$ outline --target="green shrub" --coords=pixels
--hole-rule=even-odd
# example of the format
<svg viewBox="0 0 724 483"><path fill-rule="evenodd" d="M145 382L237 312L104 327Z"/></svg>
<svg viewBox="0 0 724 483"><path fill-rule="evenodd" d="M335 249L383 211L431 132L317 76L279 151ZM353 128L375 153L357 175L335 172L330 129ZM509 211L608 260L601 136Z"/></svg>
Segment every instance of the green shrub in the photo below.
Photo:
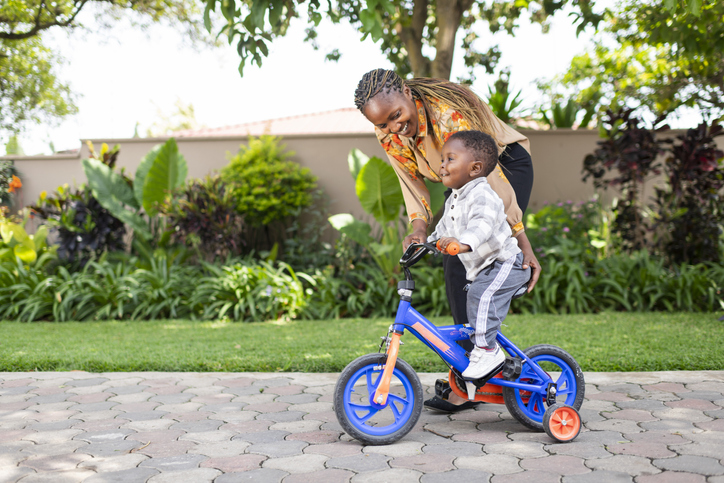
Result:
<svg viewBox="0 0 724 483"><path fill-rule="evenodd" d="M222 179L231 185L237 204L238 211L244 215L247 222L253 226L260 227L276 222L284 221L291 216L298 215L298 209L309 207L312 202L312 192L317 188L316 179L307 168L302 168L296 163L288 160L294 153L285 151L285 145L280 143L280 138L268 135L263 135L258 138L251 137L248 146L241 146L239 153L230 158L230 163L222 171Z"/></svg>
<svg viewBox="0 0 724 483"><path fill-rule="evenodd" d="M255 265L245 265L238 263L228 266L220 267L209 264L205 264L209 274L198 282L189 301L189 305L194 307L196 316L204 320L229 319L236 321L260 321L284 318L297 318L304 309L313 290L304 287L302 279L314 285L314 280L306 274L297 273L287 264L279 262L276 266L268 262L262 261Z"/></svg>

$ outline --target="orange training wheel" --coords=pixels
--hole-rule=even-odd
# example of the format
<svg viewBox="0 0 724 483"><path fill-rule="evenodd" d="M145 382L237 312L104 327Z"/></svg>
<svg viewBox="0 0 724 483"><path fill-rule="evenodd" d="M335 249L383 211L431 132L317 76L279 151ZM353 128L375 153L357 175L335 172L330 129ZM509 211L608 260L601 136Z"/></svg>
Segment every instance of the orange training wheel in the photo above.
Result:
<svg viewBox="0 0 724 483"><path fill-rule="evenodd" d="M550 437L558 442L569 442L576 438L580 432L582 425L580 415L576 409L570 406L559 404L554 404L546 410L543 420L543 426L546 433Z"/></svg>

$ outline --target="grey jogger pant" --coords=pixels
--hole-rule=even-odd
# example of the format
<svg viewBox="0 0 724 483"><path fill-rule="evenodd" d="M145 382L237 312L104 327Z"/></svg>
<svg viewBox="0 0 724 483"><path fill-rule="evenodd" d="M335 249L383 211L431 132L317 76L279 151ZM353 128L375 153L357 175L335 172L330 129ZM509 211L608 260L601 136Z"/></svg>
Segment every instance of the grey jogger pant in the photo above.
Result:
<svg viewBox="0 0 724 483"><path fill-rule="evenodd" d="M522 268L524 254L520 253L503 262L497 261L493 264L484 268L470 285L467 294L467 312L468 320L475 329L475 334L471 338L476 346L487 348L494 347L496 336L502 322L506 318L512 298L516 291L530 279L532 270Z"/></svg>

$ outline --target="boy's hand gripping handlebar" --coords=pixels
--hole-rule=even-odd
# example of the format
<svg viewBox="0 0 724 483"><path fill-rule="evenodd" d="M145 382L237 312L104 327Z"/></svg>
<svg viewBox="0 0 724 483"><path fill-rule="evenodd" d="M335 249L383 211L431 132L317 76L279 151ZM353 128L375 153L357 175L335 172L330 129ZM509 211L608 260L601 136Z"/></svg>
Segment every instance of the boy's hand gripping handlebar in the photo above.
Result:
<svg viewBox="0 0 724 483"><path fill-rule="evenodd" d="M440 244L441 240L437 240L436 247L440 252L453 256L457 255L460 251L460 247L458 243L454 242L449 243L446 248L442 249Z"/></svg>

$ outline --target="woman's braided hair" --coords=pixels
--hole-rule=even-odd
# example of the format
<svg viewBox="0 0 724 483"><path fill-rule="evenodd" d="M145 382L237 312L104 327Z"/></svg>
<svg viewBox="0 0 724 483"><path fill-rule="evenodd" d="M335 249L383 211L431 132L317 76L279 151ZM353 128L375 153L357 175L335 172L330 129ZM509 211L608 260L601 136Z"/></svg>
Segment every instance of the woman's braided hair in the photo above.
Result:
<svg viewBox="0 0 724 483"><path fill-rule="evenodd" d="M495 117L489 106L484 102L468 87L442 79L426 78L415 78L404 81L394 71L383 69L375 69L365 74L360 81L355 92L355 105L364 115L364 109L367 103L379 93L387 94L393 91L401 93L406 85L411 89L413 98L421 100L424 107L429 128L429 132L435 132L432 128L432 119L429 98L434 98L448 105L463 116L469 122L472 129L481 131L489 135L500 145L497 139L495 129ZM434 139L438 147L443 144L443 139ZM438 132L443 133L440 128Z"/></svg>

